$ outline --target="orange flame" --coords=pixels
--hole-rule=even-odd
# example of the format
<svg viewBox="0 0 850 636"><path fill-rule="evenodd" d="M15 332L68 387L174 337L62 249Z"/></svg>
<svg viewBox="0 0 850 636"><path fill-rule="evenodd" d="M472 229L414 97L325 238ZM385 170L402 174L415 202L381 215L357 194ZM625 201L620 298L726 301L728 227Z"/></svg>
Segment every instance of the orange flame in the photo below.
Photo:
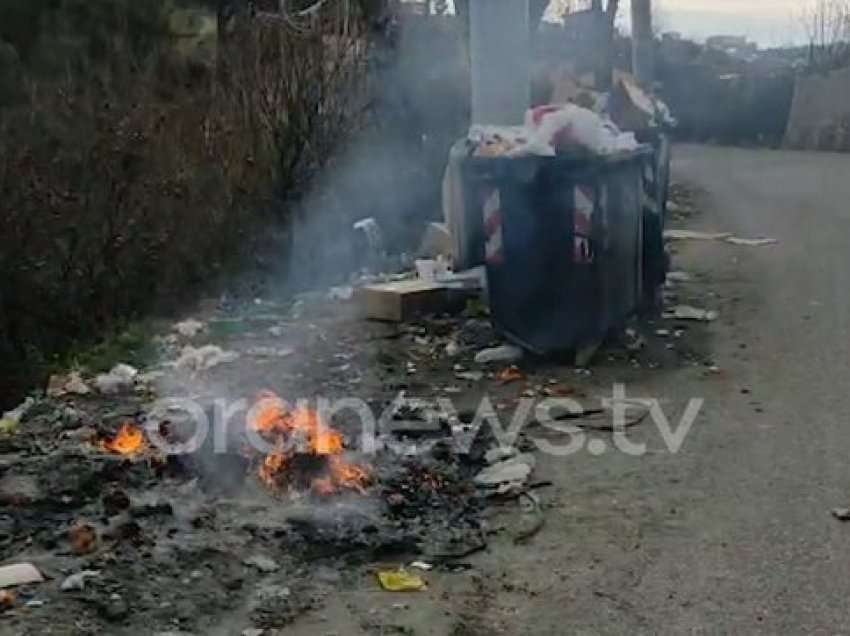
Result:
<svg viewBox="0 0 850 636"><path fill-rule="evenodd" d="M98 445L103 450L111 453L123 455L133 455L143 450L146 446L142 430L131 423L124 423L119 430L115 437L110 440L101 440Z"/></svg>
<svg viewBox="0 0 850 636"><path fill-rule="evenodd" d="M287 482L287 471L291 466L290 460L296 448L299 453L328 458L325 464L326 475L312 479L311 488L314 493L321 495L330 495L341 489L352 489L365 494L365 486L369 480L369 471L363 467L347 463L341 457L344 450L343 436L322 422L317 412L301 406L291 410L280 398L271 392L262 392L250 416L249 426L270 441L274 441L276 449L264 458L259 468L259 477L269 488L278 489L280 482Z"/></svg>

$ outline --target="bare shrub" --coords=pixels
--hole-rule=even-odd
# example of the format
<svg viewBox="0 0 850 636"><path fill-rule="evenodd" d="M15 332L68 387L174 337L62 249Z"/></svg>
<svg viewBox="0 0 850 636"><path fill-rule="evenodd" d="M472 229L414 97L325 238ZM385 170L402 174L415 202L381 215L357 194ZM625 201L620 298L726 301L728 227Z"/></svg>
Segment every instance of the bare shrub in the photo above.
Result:
<svg viewBox="0 0 850 636"><path fill-rule="evenodd" d="M52 358L75 344L96 339L124 320L168 306L196 294L230 266L257 251L256 242L272 219L286 218L274 195L294 189L322 165L353 120L363 82L365 50L352 17L333 7L314 16L308 25L291 26L274 21L246 20L218 54L218 68L186 68L163 51L145 60L116 64L114 58L97 73L68 74L61 82L28 78L25 103L0 111L0 311L0 387L44 373Z"/></svg>
<svg viewBox="0 0 850 636"><path fill-rule="evenodd" d="M809 0L802 8L801 19L809 43L810 59L811 70L828 71L845 66L850 60L850 0Z"/></svg>

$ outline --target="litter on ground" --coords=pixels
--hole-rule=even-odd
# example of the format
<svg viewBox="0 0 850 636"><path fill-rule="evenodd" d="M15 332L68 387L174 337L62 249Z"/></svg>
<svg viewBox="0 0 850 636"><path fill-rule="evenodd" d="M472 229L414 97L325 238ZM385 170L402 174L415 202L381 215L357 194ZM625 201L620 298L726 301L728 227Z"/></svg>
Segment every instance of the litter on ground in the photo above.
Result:
<svg viewBox="0 0 850 636"><path fill-rule="evenodd" d="M382 570L376 573L381 586L384 590L392 592L408 592L421 591L426 589L427 585L421 577L415 574L414 574L401 569L397 570Z"/></svg>

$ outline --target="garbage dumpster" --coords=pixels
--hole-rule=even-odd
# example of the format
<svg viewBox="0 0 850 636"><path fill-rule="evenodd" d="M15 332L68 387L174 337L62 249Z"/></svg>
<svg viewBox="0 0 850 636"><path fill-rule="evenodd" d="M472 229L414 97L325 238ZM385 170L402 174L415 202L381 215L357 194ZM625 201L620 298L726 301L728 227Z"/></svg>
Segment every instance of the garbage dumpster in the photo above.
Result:
<svg viewBox="0 0 850 636"><path fill-rule="evenodd" d="M650 146L642 146L637 150L605 156L574 156L503 158L469 157L463 164L464 189L468 209L483 210L484 257L487 266L491 316L495 325L506 337L528 350L541 354L569 352L602 339L609 330L622 325L641 303L643 279L643 180L645 167L654 157Z"/></svg>
<svg viewBox="0 0 850 636"><path fill-rule="evenodd" d="M657 127L636 133L638 140L653 147L653 156L651 161L646 162L644 169L644 247L643 268L644 308L648 310L660 307L662 287L665 281L668 267L667 256L664 249L663 233L666 222L666 210L670 179L671 145L669 136Z"/></svg>

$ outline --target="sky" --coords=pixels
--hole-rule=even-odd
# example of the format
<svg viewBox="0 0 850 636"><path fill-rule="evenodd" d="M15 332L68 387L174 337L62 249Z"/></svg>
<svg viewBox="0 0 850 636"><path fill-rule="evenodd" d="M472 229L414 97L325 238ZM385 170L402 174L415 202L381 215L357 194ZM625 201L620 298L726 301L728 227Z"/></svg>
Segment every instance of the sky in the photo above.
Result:
<svg viewBox="0 0 850 636"><path fill-rule="evenodd" d="M805 34L800 22L804 6L815 0L653 0L658 31L678 31L688 38L702 40L711 35L744 35L764 47L803 44ZM565 5L580 9L589 6L591 0L552 0L551 9L557 12L557 7ZM621 0L620 23L627 31L629 27L630 0Z"/></svg>
<svg viewBox="0 0 850 636"><path fill-rule="evenodd" d="M657 6L655 13L661 31L680 31L687 37L702 39L714 34L735 35L744 35L764 46L778 46L803 42L803 30L800 26L800 17L805 0L655 0ZM622 13L628 16L628 2Z"/></svg>

